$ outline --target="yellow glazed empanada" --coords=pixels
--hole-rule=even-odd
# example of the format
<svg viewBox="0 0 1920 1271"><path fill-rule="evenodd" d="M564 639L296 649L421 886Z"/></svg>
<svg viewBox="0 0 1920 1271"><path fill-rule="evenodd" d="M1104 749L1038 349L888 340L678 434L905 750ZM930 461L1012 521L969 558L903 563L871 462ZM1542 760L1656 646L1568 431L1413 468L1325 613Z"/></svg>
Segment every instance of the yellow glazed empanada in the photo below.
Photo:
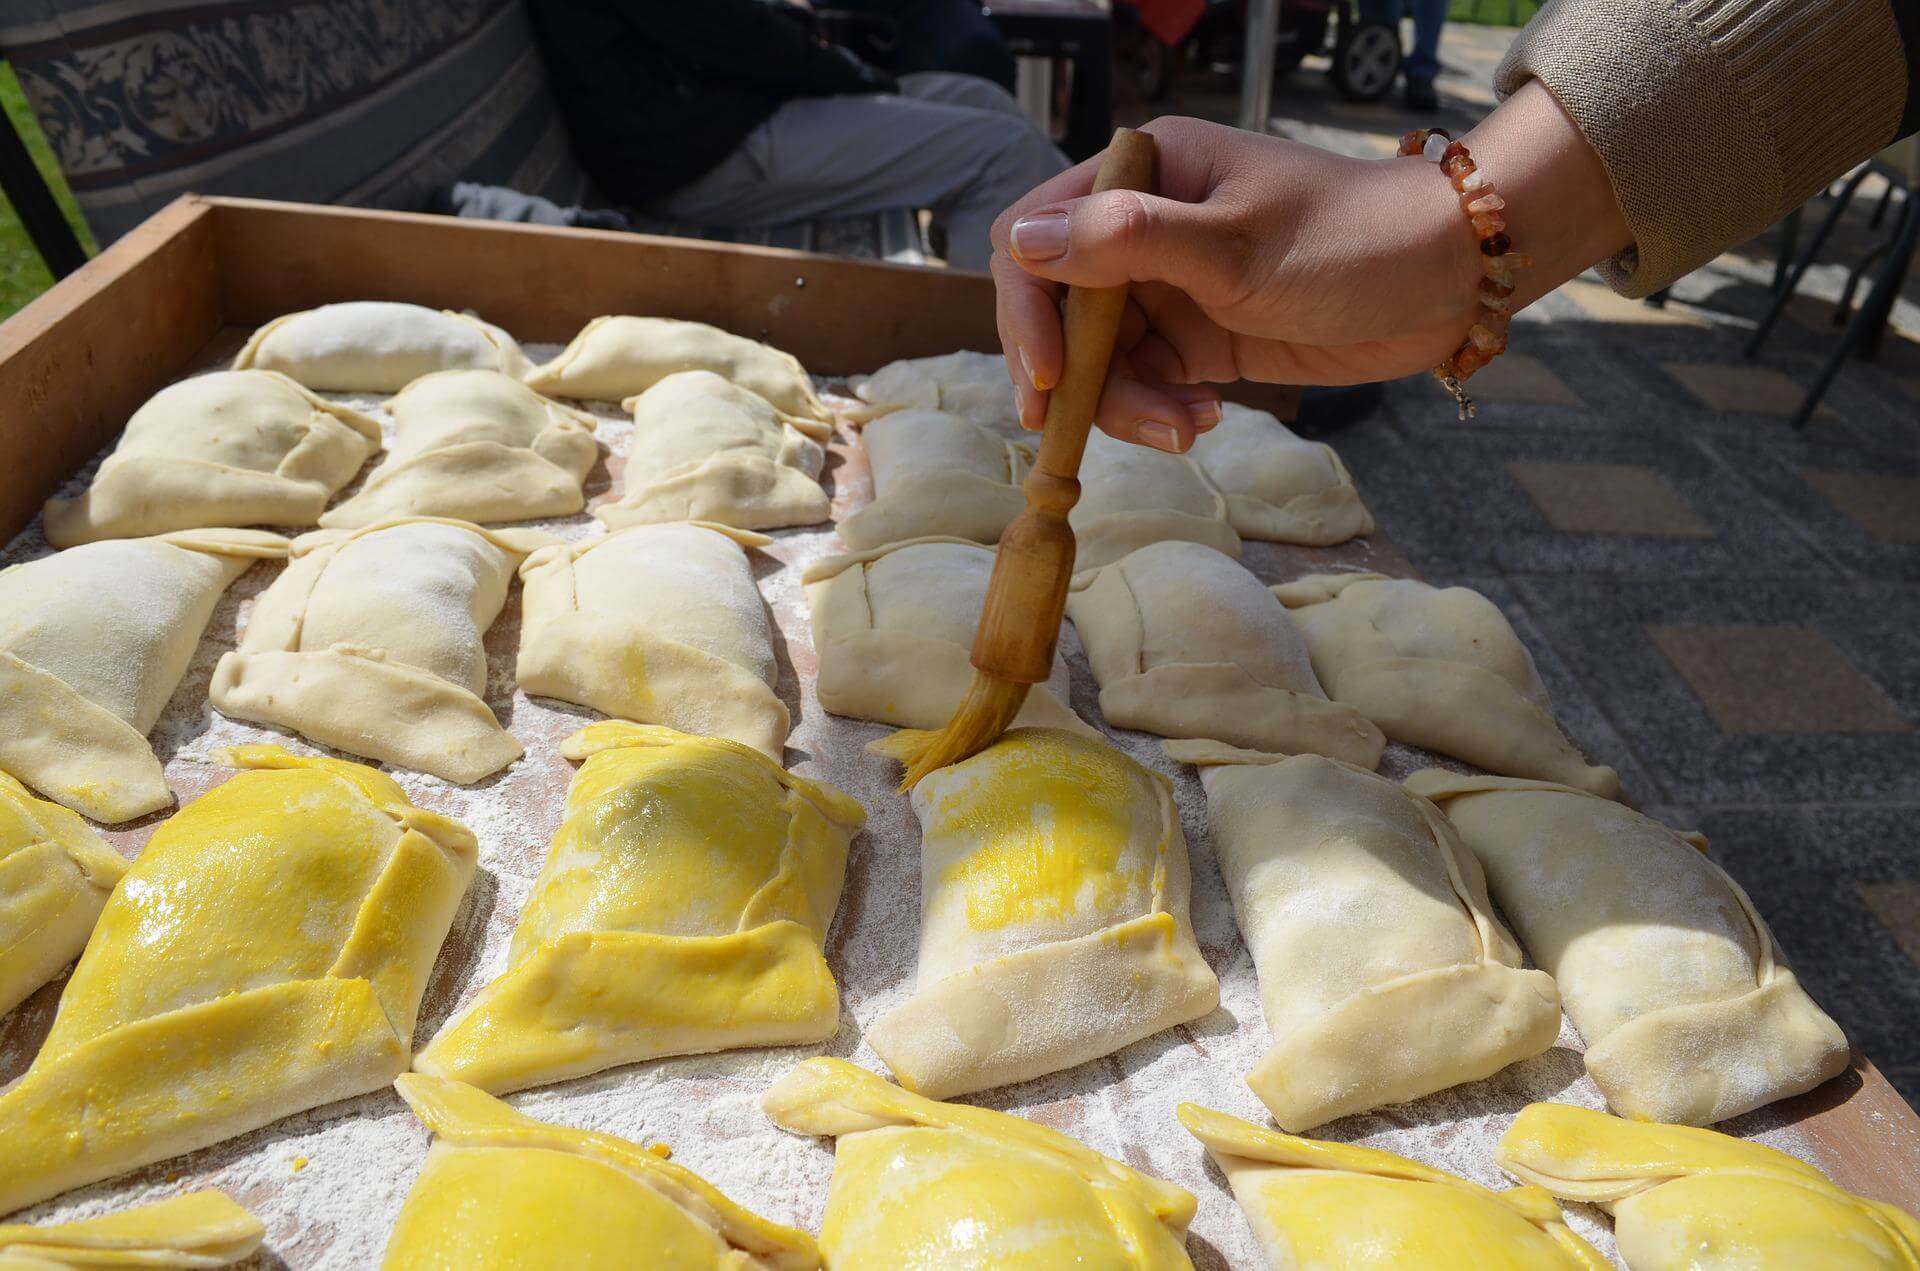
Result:
<svg viewBox="0 0 1920 1271"><path fill-rule="evenodd" d="M1190 878L1186 844L1168 782L1103 741L1062 730L1021 728L972 758L930 774L913 789L912 804L922 826L922 906L917 978L913 994L867 1029L867 1041L907 1088L937 1099L1022 1081L1074 1066L1211 1011L1218 1005L1219 985L1195 942L1189 919Z"/></svg>
<svg viewBox="0 0 1920 1271"><path fill-rule="evenodd" d="M545 394L584 399L620 401L642 394L669 375L690 370L707 370L762 398L788 418L826 423L831 417L797 358L776 348L702 323L659 317L603 316L590 321L555 359L534 369L526 378L530 387Z"/></svg>
<svg viewBox="0 0 1920 1271"><path fill-rule="evenodd" d="M518 344L507 333L468 314L384 301L358 301L331 304L277 318L256 330L232 363L235 370L254 368L278 371L311 388L337 391L398 392L414 380L436 371L456 369L494 370L520 379L529 366Z"/></svg>
<svg viewBox="0 0 1920 1271"><path fill-rule="evenodd" d="M475 782L520 757L523 747L499 723L485 702L488 668L484 637L505 601L514 570L527 553L556 540L536 530L490 530L457 520L406 517L353 530L319 530L295 540L290 565L256 601L238 646L218 662L209 692L213 705L229 717L291 729L323 745L463 783Z"/></svg>
<svg viewBox="0 0 1920 1271"><path fill-rule="evenodd" d="M788 709L775 691L778 679L771 622L743 548L764 545L770 540L751 532L694 523L639 526L584 543L556 545L531 554L523 564L523 623L516 676L525 692L587 706L612 716L740 742L779 760L791 724Z"/></svg>
<svg viewBox="0 0 1920 1271"><path fill-rule="evenodd" d="M244 746L223 753L242 772L188 805L158 829L109 900L62 997L52 1029L28 1072L0 1098L0 1214L123 1171L225 1140L298 1111L381 1088L407 1068L417 1004L475 863L476 841L462 824L412 805L390 777L347 761L299 757L275 746Z"/></svg>
<svg viewBox="0 0 1920 1271"><path fill-rule="evenodd" d="M261 1243L265 1228L257 1218L219 1191L198 1191L97 1218L47 1225L0 1225L0 1271L47 1271L125 1266L176 1268L216 1268L249 1256Z"/></svg>
<svg viewBox="0 0 1920 1271"><path fill-rule="evenodd" d="M1500 1141L1495 1158L1508 1173L1564 1199L1599 1205L1613 1215L1620 1254L1631 1271L1912 1271L1920 1265L1920 1222L1901 1209L1847 1193L1813 1166L1768 1147L1704 1129L1625 1120L1582 1107L1536 1103L1523 1110Z"/></svg>
<svg viewBox="0 0 1920 1271"><path fill-rule="evenodd" d="M1374 524L1345 467L1332 447L1299 437L1269 413L1226 401L1216 427L1197 435L1189 455L1226 498L1229 520L1241 538L1316 546L1334 545L1372 532Z"/></svg>
<svg viewBox="0 0 1920 1271"><path fill-rule="evenodd" d="M767 400L705 369L668 374L647 390L621 403L635 418L619 499L596 506L595 515L612 528L691 519L755 530L820 523L828 518L830 501L818 481L826 456L821 444L831 433L827 425L805 416L785 416Z"/></svg>
<svg viewBox="0 0 1920 1271"><path fill-rule="evenodd" d="M913 408L886 415L861 429L861 441L871 467L874 500L838 524L839 537L857 551L922 537L953 537L984 543L996 543L1007 526L1026 506L1020 485L1032 460L1025 448L957 415Z"/></svg>
<svg viewBox="0 0 1920 1271"><path fill-rule="evenodd" d="M49 499L43 517L49 543L59 548L102 539L151 535L194 528L262 524L312 527L331 497L350 482L381 444L380 424L363 413L323 400L286 376L266 371L230 371L197 376L165 388L136 411L88 490L74 500Z"/></svg>
<svg viewBox="0 0 1920 1271"><path fill-rule="evenodd" d="M1706 1125L1810 1089L1844 1070L1850 1053L1845 1037L1779 960L1770 933L1741 887L1704 854L1704 838L1683 835L1622 805L1563 785L1427 769L1408 777L1407 788L1437 802L1486 869L1493 894L1538 965L1556 978L1568 1015L1587 1043L1585 1066L1613 1109L1636 1119Z"/></svg>
<svg viewBox="0 0 1920 1271"><path fill-rule="evenodd" d="M515 933L507 970L421 1051L414 1068L499 1093L660 1056L825 1040L838 1028L838 992L821 950L841 892L849 841L866 819L859 804L833 787L790 775L765 756L737 743L622 722L592 724L567 740L562 753L584 761L568 792L566 814Z"/></svg>
<svg viewBox="0 0 1920 1271"><path fill-rule="evenodd" d="M817 690L821 706L831 713L926 730L945 726L967 691L974 675L969 656L995 557L991 548L952 537L906 541L866 552L817 560L802 572L817 663ZM1029 692L1015 723L1093 731L1068 708L1070 684L1065 663L1057 651L1051 676Z"/></svg>
<svg viewBox="0 0 1920 1271"><path fill-rule="evenodd" d="M1318 1271L1322 1268L1371 1271L1605 1271L1610 1264L1567 1226L1553 1197L1535 1186L1497 1192L1392 1153L1355 1145L1304 1139L1258 1127L1235 1117L1188 1103L1177 1112L1183 1125L1203 1143L1226 1177L1273 1271Z"/></svg>
<svg viewBox="0 0 1920 1271"><path fill-rule="evenodd" d="M15 780L0 772L0 1016L11 1010L80 953L111 891L126 870L126 862L75 813L35 797Z"/></svg>
<svg viewBox="0 0 1920 1271"><path fill-rule="evenodd" d="M1075 575L1066 605L1100 686L1100 708L1110 724L1176 738L1199 738L1267 751L1330 755L1370 769L1377 765L1386 742L1378 728L1352 708L1329 701L1315 675L1304 640L1285 609L1247 568L1212 548L1183 540L1145 546L1110 564Z"/></svg>
<svg viewBox="0 0 1920 1271"><path fill-rule="evenodd" d="M221 594L257 559L281 559L289 550L286 539L260 531L217 529L179 532L154 538L95 542L0 571L0 768L47 797L98 821L119 823L160 809L173 800L147 737L183 676Z"/></svg>
<svg viewBox="0 0 1920 1271"><path fill-rule="evenodd" d="M512 377L490 370L453 370L433 373L412 382L387 404L396 430L387 454L359 492L318 518L323 527L353 528L407 516L438 516L487 523L559 517L579 512L584 505L582 483L598 457L593 416L539 396Z"/></svg>
<svg viewBox="0 0 1920 1271"><path fill-rule="evenodd" d="M535 1266L576 1271L808 1271L821 1265L817 1247L806 1233L769 1222L739 1206L696 1174L622 1138L535 1121L469 1085L408 1073L395 1082L398 1091L436 1138L384 1251L383 1271L504 1271Z"/></svg>
<svg viewBox="0 0 1920 1271"><path fill-rule="evenodd" d="M1283 1128L1296 1131L1485 1077L1552 1047L1560 1028L1560 1003L1550 976L1522 968L1521 949L1493 916L1480 866L1439 811L1391 780L1318 755L1278 756L1186 741L1166 745L1170 756L1201 764L1216 850L1242 934L1255 962L1266 1020L1276 1042L1247 1080Z"/></svg>
<svg viewBox="0 0 1920 1271"><path fill-rule="evenodd" d="M767 1091L762 1103L772 1121L794 1132L837 1137L835 1168L819 1243L829 1266L857 1271L885 1268L940 1268L944 1271L1051 1271L1072 1265L1120 1271L1180 1271L1191 1266L1183 1245L1197 1205L1191 1193L1094 1151L1074 1139L1013 1115L919 1097L843 1060L822 1057L804 1061Z"/></svg>
<svg viewBox="0 0 1920 1271"><path fill-rule="evenodd" d="M1109 564L1146 545L1165 540L1195 541L1236 558L1241 554L1241 541L1229 522L1226 500L1190 458L1115 439L1097 430L1089 436L1079 476L1083 492L1068 517L1077 541L1076 568L1084 571Z"/></svg>
<svg viewBox="0 0 1920 1271"><path fill-rule="evenodd" d="M1015 394L1004 357L997 353L963 352L891 362L870 375L855 377L849 387L867 406L858 412L858 418L873 419L899 409L939 410L1005 434L1017 436L1022 433Z"/></svg>
<svg viewBox="0 0 1920 1271"><path fill-rule="evenodd" d="M1463 586L1439 589L1420 581L1366 573L1312 575L1272 588L1305 633L1316 674L1333 700L1354 707L1381 728L1388 738L1431 749L1497 773L1562 782L1611 798L1619 795L1619 779L1611 768L1590 765L1560 730L1531 656L1497 605Z"/></svg>

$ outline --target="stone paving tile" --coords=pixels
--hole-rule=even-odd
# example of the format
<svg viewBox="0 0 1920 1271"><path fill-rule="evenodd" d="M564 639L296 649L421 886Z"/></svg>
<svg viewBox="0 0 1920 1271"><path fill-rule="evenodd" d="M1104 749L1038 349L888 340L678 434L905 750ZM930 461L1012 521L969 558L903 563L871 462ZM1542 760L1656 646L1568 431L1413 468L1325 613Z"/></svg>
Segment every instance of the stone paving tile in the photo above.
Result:
<svg viewBox="0 0 1920 1271"><path fill-rule="evenodd" d="M1800 475L1833 505L1876 539L1884 543L1903 544L1920 544L1920 477L1805 470Z"/></svg>
<svg viewBox="0 0 1920 1271"><path fill-rule="evenodd" d="M1821 633L1803 627L1649 625L1646 630L1656 646L1687 682L1724 733L1891 733L1912 731L1913 727L1872 682L1861 675Z"/></svg>
<svg viewBox="0 0 1920 1271"><path fill-rule="evenodd" d="M1920 453L1898 458L1812 436L1716 437L1699 442L1700 447L1762 496L1776 513L1792 525L1812 551L1844 572L1864 578L1892 580L1920 580L1920 553L1903 543L1876 536L1870 528L1838 506L1808 473L1827 473L1827 490L1840 488L1835 476L1865 477L1871 485L1891 480L1920 481ZM1884 530L1899 524L1897 510L1879 525Z"/></svg>
<svg viewBox="0 0 1920 1271"><path fill-rule="evenodd" d="M1579 277L1565 284L1559 291L1588 317L1604 322L1654 326L1707 326L1706 320L1689 305L1670 303L1664 306L1651 305L1642 300L1628 299L1621 296L1603 283Z"/></svg>
<svg viewBox="0 0 1920 1271"><path fill-rule="evenodd" d="M1660 367L1710 409L1721 412L1739 412L1789 416L1798 406L1806 391L1791 378L1772 366L1723 363L1689 363L1663 362ZM1822 409L1830 418L1833 412L1823 404Z"/></svg>
<svg viewBox="0 0 1920 1271"><path fill-rule="evenodd" d="M1715 534L1698 513L1650 468L1633 465L1521 460L1509 460L1504 466L1507 474L1517 481L1553 529L1570 534L1620 536L1634 535L1667 538L1711 538Z"/></svg>
<svg viewBox="0 0 1920 1271"><path fill-rule="evenodd" d="M1920 733L1727 733L1692 686L1661 652L1646 629L1661 626L1800 626L1817 631L1885 696L1904 721L1920 719L1920 586L1855 582L1764 579L1621 580L1588 577L1526 576L1514 582L1547 639L1652 775L1657 799L1702 806L1720 803L1920 799Z"/></svg>
<svg viewBox="0 0 1920 1271"><path fill-rule="evenodd" d="M1909 959L1920 969L1920 882L1863 882L1855 884L1861 898Z"/></svg>

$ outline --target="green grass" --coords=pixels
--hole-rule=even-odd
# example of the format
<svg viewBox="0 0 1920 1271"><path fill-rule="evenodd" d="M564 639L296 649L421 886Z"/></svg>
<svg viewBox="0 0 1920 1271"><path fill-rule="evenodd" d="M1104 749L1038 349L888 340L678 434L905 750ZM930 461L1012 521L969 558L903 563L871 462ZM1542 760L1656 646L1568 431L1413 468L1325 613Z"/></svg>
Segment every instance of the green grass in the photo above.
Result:
<svg viewBox="0 0 1920 1271"><path fill-rule="evenodd" d="M1542 6L1545 0L1451 0L1449 21L1501 26L1519 26L1527 22Z"/></svg>
<svg viewBox="0 0 1920 1271"><path fill-rule="evenodd" d="M0 193L0 319L11 315L50 286L52 279L8 200ZM42 174L52 188L70 222L90 252L95 249L94 241L59 171L55 159L26 102L21 87L11 67L0 62L0 107L24 140Z"/></svg>

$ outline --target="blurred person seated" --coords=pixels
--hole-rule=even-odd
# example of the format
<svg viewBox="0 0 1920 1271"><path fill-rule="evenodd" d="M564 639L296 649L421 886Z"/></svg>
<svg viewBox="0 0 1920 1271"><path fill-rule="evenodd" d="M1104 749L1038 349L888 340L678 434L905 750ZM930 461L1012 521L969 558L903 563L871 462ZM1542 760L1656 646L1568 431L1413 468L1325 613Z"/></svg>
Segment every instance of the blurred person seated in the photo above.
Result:
<svg viewBox="0 0 1920 1271"><path fill-rule="evenodd" d="M800 0L538 0L529 10L575 152L599 188L614 201L670 217L734 227L863 214L901 206L930 209L945 235L947 260L956 268L985 269L991 254L988 234L995 216L1018 196L1068 167L1065 157L1022 114L1012 96L992 81L962 74L923 72L894 77L823 38L811 8Z"/></svg>
<svg viewBox="0 0 1920 1271"><path fill-rule="evenodd" d="M851 18L847 32L834 31L834 38L854 49L865 59L898 75L935 71L965 74L993 81L1010 92L1015 88L1016 65L1012 52L978 0L819 0L815 7L830 30L842 14Z"/></svg>

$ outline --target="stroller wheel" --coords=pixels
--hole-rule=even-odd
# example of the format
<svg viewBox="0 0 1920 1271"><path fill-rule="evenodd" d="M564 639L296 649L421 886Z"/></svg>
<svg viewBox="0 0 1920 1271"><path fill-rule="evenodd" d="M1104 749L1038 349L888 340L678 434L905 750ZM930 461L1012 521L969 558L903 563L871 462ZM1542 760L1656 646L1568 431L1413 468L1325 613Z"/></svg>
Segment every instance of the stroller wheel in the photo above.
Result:
<svg viewBox="0 0 1920 1271"><path fill-rule="evenodd" d="M1337 91L1350 100L1365 102L1378 100L1389 92L1400 75L1403 59L1397 25L1386 22L1362 19L1347 26L1333 51L1330 73Z"/></svg>

